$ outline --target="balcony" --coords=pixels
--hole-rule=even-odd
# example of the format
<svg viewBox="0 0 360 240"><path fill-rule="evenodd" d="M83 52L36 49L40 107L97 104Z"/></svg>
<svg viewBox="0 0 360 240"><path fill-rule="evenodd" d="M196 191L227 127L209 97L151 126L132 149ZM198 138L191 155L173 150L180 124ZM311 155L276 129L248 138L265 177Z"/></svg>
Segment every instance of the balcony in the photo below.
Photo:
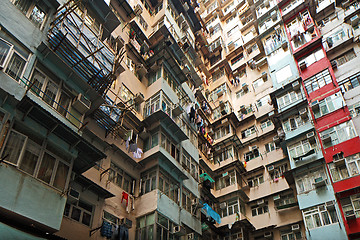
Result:
<svg viewBox="0 0 360 240"><path fill-rule="evenodd" d="M259 185L255 187L251 187L248 195L251 201L257 200L276 193L289 189L289 186L285 178L279 178L277 182L273 181L266 181Z"/></svg>
<svg viewBox="0 0 360 240"><path fill-rule="evenodd" d="M257 18L259 19L263 16L268 12L274 8L277 4L276 1L272 0L265 0L264 3L257 8L256 11Z"/></svg>
<svg viewBox="0 0 360 240"><path fill-rule="evenodd" d="M223 11L223 18L225 18L229 16L231 14L237 9L239 5L245 2L244 0L235 0L227 6L225 8L225 5L222 11Z"/></svg>
<svg viewBox="0 0 360 240"><path fill-rule="evenodd" d="M18 170L9 165L3 164L0 167L0 176L1 184L0 186L2 194L0 201L2 212L5 209L10 212L10 217L20 218L22 223L26 223L34 229L38 229L45 232L52 233L60 230L61 223L63 218L63 213L66 201L66 197L60 191L56 190L33 178L33 177Z"/></svg>
<svg viewBox="0 0 360 240"><path fill-rule="evenodd" d="M291 164L291 169L297 168L310 163L323 159L323 155L321 150L317 149L319 148L317 147L309 149L307 152L304 152L300 155L299 155L292 157L291 156L290 166Z"/></svg>
<svg viewBox="0 0 360 240"><path fill-rule="evenodd" d="M294 129L291 129L291 131L286 131L285 134L285 141L288 142L299 136L300 136L308 132L309 132L314 129L314 127L310 120L309 120L302 125Z"/></svg>
<svg viewBox="0 0 360 240"><path fill-rule="evenodd" d="M335 0L322 0L318 5L316 9L316 17L319 18L323 17L328 16L333 12L335 11Z"/></svg>
<svg viewBox="0 0 360 240"><path fill-rule="evenodd" d="M275 25L281 20L279 16L279 13L275 10L271 12L269 17L265 19L264 20L263 22L259 24L258 31L259 29L259 35L261 35L261 36L266 34L273 30L274 30L274 25Z"/></svg>
<svg viewBox="0 0 360 240"><path fill-rule="evenodd" d="M328 54L330 54L345 46L353 41L353 32L351 27L347 24L342 24L342 25L328 33L328 34L324 35L324 39L323 44L324 48Z"/></svg>
<svg viewBox="0 0 360 240"><path fill-rule="evenodd" d="M105 93L119 73L118 68L120 64L116 55L118 54L106 46L101 40L100 33L92 26L85 24L84 16L80 16L74 11L72 6L65 5L65 8L61 8L61 11L56 13L56 18L48 34L48 42L51 49L54 52L86 82L101 95ZM115 16L116 21L112 22L111 29L115 29L120 23ZM111 10L107 9L110 15L113 14Z"/></svg>
<svg viewBox="0 0 360 240"><path fill-rule="evenodd" d="M282 15L284 22L285 22L300 11L302 9L305 7L305 0L293 0L286 5L282 7Z"/></svg>
<svg viewBox="0 0 360 240"><path fill-rule="evenodd" d="M256 37L257 37L257 34L255 28L252 29L247 33L244 34L242 38L243 40L244 45L245 45L251 41Z"/></svg>

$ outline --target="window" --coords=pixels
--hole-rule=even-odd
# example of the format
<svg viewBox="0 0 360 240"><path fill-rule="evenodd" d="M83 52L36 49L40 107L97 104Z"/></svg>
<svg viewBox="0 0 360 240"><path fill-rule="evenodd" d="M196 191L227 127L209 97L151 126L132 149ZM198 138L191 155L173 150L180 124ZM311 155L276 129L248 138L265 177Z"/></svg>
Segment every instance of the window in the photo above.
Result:
<svg viewBox="0 0 360 240"><path fill-rule="evenodd" d="M352 121L348 121L341 124L337 125L322 132L320 134L324 147L325 148L338 144L355 137L356 136L355 129L354 129Z"/></svg>
<svg viewBox="0 0 360 240"><path fill-rule="evenodd" d="M123 170L112 162L111 161L108 180L114 183L125 191L131 194L133 194L132 188L133 186L133 182L136 181Z"/></svg>
<svg viewBox="0 0 360 240"><path fill-rule="evenodd" d="M244 59L244 55L245 54L241 53L240 54L231 60L231 65L234 65L243 59Z"/></svg>
<svg viewBox="0 0 360 240"><path fill-rule="evenodd" d="M266 201L264 204L265 205L259 205L253 206L251 207L252 215L253 216L261 215L268 212L268 206Z"/></svg>
<svg viewBox="0 0 360 240"><path fill-rule="evenodd" d="M183 149L182 160L182 165L186 171L190 173L197 181L198 179L198 174L199 170L198 169L199 167L197 162L184 150Z"/></svg>
<svg viewBox="0 0 360 240"><path fill-rule="evenodd" d="M159 184L158 189L176 203L179 204L179 193L180 189L179 187L179 183L173 179L170 175L162 170L160 170L159 177Z"/></svg>
<svg viewBox="0 0 360 240"><path fill-rule="evenodd" d="M328 69L325 70L309 78L304 81L305 88L308 94L319 89L332 82L332 79Z"/></svg>
<svg viewBox="0 0 360 240"><path fill-rule="evenodd" d="M15 130L11 130L8 136L2 152L2 157L9 155L5 161L15 165L21 170L62 191L67 188L66 187L70 173L70 160L66 161L53 153L53 148L49 145L44 144L40 145L38 141L27 136Z"/></svg>
<svg viewBox="0 0 360 240"><path fill-rule="evenodd" d="M219 163L219 164L223 161L230 159L234 159L234 150L233 146L229 146L225 148L223 148L222 147L221 152L213 154L213 162L214 164ZM235 159L237 159L238 155L237 156L237 151L235 151Z"/></svg>
<svg viewBox="0 0 360 240"><path fill-rule="evenodd" d="M222 30L220 24L219 23L215 25L210 31L210 37L211 37L218 32Z"/></svg>
<svg viewBox="0 0 360 240"><path fill-rule="evenodd" d="M280 199L274 200L275 207L278 211L279 210L295 206L298 205L295 203L297 203L293 193L285 193L280 195Z"/></svg>
<svg viewBox="0 0 360 240"><path fill-rule="evenodd" d="M263 78L260 78L258 79L253 82L253 88L255 89L259 87L265 83L263 82L265 82Z"/></svg>
<svg viewBox="0 0 360 240"><path fill-rule="evenodd" d="M271 101L271 99L269 95L266 95L266 96L258 100L257 100L256 104L259 108L266 105L270 105ZM255 89L255 86L254 87Z"/></svg>
<svg viewBox="0 0 360 240"><path fill-rule="evenodd" d="M159 92L150 98L145 102L144 111L144 117L147 117L156 112L159 110L161 110L166 113L171 117L172 103L168 97L161 91ZM160 103L160 98L161 100L161 106Z"/></svg>
<svg viewBox="0 0 360 240"><path fill-rule="evenodd" d="M337 159L337 164L331 163L328 164L333 181L334 182L340 181L347 178L359 175L360 167L360 154L355 154L345 158Z"/></svg>
<svg viewBox="0 0 360 240"><path fill-rule="evenodd" d="M275 143L274 142L270 142L265 144L265 149L267 153L275 150L276 148Z"/></svg>
<svg viewBox="0 0 360 240"><path fill-rule="evenodd" d="M145 152L155 147L159 144L159 133L157 132L152 134L150 135L152 136L150 136L144 140L144 152Z"/></svg>
<svg viewBox="0 0 360 240"><path fill-rule="evenodd" d="M340 66L350 61L355 58L356 58L356 55L353 49L352 49L348 51L335 59L335 60L337 64L337 66Z"/></svg>
<svg viewBox="0 0 360 240"><path fill-rule="evenodd" d="M360 217L360 194L355 194L348 197L341 199L340 202L345 216L352 215L350 214L355 214L355 217L358 218Z"/></svg>
<svg viewBox="0 0 360 240"><path fill-rule="evenodd" d="M294 115L290 117L284 120L283 119L282 125L285 132L286 133L293 131L306 124L309 121L306 121L301 117L298 115Z"/></svg>
<svg viewBox="0 0 360 240"><path fill-rule="evenodd" d="M303 214L305 221L305 226L309 229L320 227L327 225L333 224L338 222L338 219L337 214L335 208L331 210L327 210L327 209L323 203L322 205L321 205L303 210Z"/></svg>
<svg viewBox="0 0 360 240"><path fill-rule="evenodd" d="M216 0L215 2L208 6L207 11L208 15L210 13L218 7L218 3Z"/></svg>
<svg viewBox="0 0 360 240"><path fill-rule="evenodd" d="M221 68L221 69L212 75L212 81L214 82L224 76L225 76L225 72L223 68Z"/></svg>
<svg viewBox="0 0 360 240"><path fill-rule="evenodd" d="M315 189L315 187L313 183L315 182L315 179L321 179L323 180L327 178L324 170L321 166L321 168L316 168L309 171L305 173L300 174L295 176L295 180L298 194L301 194Z"/></svg>
<svg viewBox="0 0 360 240"><path fill-rule="evenodd" d="M249 187L254 187L258 186L264 182L264 179L262 174L260 175L258 175L254 177L252 177L247 180L248 182Z"/></svg>
<svg viewBox="0 0 360 240"><path fill-rule="evenodd" d="M161 133L161 138L160 147L164 148L177 162L180 162L180 152L177 145L169 138L164 135L166 134Z"/></svg>
<svg viewBox="0 0 360 240"><path fill-rule="evenodd" d="M272 124L272 123L270 119L266 119L260 122L260 127L263 131L266 127L267 128L273 125Z"/></svg>
<svg viewBox="0 0 360 240"><path fill-rule="evenodd" d="M162 73L162 69L160 68L155 72L153 72L149 74L148 82L148 86L149 86L159 79L160 79Z"/></svg>
<svg viewBox="0 0 360 240"><path fill-rule="evenodd" d="M226 207L224 209L220 209L220 215L222 218L228 216L235 214L239 212L239 204L238 199L233 199L228 201L224 203L226 203Z"/></svg>
<svg viewBox="0 0 360 240"><path fill-rule="evenodd" d="M195 195L193 194L187 189L183 187L182 190L182 207L187 211L193 215L196 216L196 210L195 212L196 206L193 206L192 201L194 198L195 200Z"/></svg>
<svg viewBox="0 0 360 240"><path fill-rule="evenodd" d="M151 170L141 174L141 188L140 192L141 194L145 194L152 191L156 189L156 170Z"/></svg>
<svg viewBox="0 0 360 240"><path fill-rule="evenodd" d="M283 177L284 172L288 171L287 170L287 164L282 164L280 165L274 166L274 168L270 173L270 175L273 181L274 179L275 181L282 177Z"/></svg>
<svg viewBox="0 0 360 240"><path fill-rule="evenodd" d="M104 210L103 213L103 219L104 219L109 222L115 225L120 224L120 218L119 218L116 216Z"/></svg>
<svg viewBox="0 0 360 240"><path fill-rule="evenodd" d="M242 89L236 93L236 96L238 99L243 96L249 91L247 89L246 91Z"/></svg>
<svg viewBox="0 0 360 240"><path fill-rule="evenodd" d="M215 101L224 94L230 93L230 90L226 83L222 84L211 92L209 96L209 100L210 99L213 101Z"/></svg>
<svg viewBox="0 0 360 240"><path fill-rule="evenodd" d="M360 102L356 103L348 107L350 112L350 116L353 118L354 118L360 115L360 103L358 103Z"/></svg>
<svg viewBox="0 0 360 240"><path fill-rule="evenodd" d="M299 240L303 239L302 236L302 235L301 231L298 231L294 232L290 229L288 230L282 231L280 232L281 236L281 240Z"/></svg>
<svg viewBox="0 0 360 240"><path fill-rule="evenodd" d="M242 131L241 134L241 135L243 139L248 137L256 133L256 129L254 124L253 126L252 126L247 129Z"/></svg>
<svg viewBox="0 0 360 240"><path fill-rule="evenodd" d="M346 79L341 83L340 87L342 91L342 92L346 92L350 90L359 86L360 86L360 72L359 72Z"/></svg>
<svg viewBox="0 0 360 240"><path fill-rule="evenodd" d="M232 36L234 34L239 31L239 28L237 24L236 26L232 28L232 29L227 32L227 36L228 38Z"/></svg>
<svg viewBox="0 0 360 240"><path fill-rule="evenodd" d="M134 94L123 84L120 91L121 91L120 96L121 97L123 101L127 102L133 99L134 98Z"/></svg>
<svg viewBox="0 0 360 240"><path fill-rule="evenodd" d="M288 106L293 103L301 99L302 99L302 95L301 91L296 92L294 91L290 92L289 92L282 96L278 98L277 97L277 101L279 108L283 108Z"/></svg>
<svg viewBox="0 0 360 240"><path fill-rule="evenodd" d="M314 52L307 56L299 59L298 61L299 63L305 61L307 66L309 66L314 63L320 60L325 57L324 53L322 49L322 48L319 49L314 51Z"/></svg>
<svg viewBox="0 0 360 240"><path fill-rule="evenodd" d="M87 203L82 200L80 200L75 203L71 204L72 203L66 203L64 211L64 216L68 217L85 225L90 227L92 223L93 213L93 209L95 208L91 205Z"/></svg>
<svg viewBox="0 0 360 240"><path fill-rule="evenodd" d="M21 12L22 11L26 16L26 17L30 19L37 27L42 28L46 19L46 17L49 12L49 7L41 0L37 1L27 0L11 0L15 6L17 6Z"/></svg>
<svg viewBox="0 0 360 240"><path fill-rule="evenodd" d="M219 177L215 179L216 190L219 190L234 184L236 183L236 171L234 170L230 170L232 171L225 172Z"/></svg>
<svg viewBox="0 0 360 240"><path fill-rule="evenodd" d="M244 160L247 162L251 160L260 156L259 150L257 149L255 149L251 151L244 154Z"/></svg>
<svg viewBox="0 0 360 240"><path fill-rule="evenodd" d="M305 155L311 151L312 149L316 149L317 148L316 141L313 143L311 144L308 139L304 140L303 140L289 146L288 147L288 151L290 156L294 161L294 159Z"/></svg>
<svg viewBox="0 0 360 240"><path fill-rule="evenodd" d="M232 132L232 128L230 124L225 124L227 125L222 126L219 128L215 130L215 135L214 139L216 140L221 138L224 137Z"/></svg>
<svg viewBox="0 0 360 240"><path fill-rule="evenodd" d="M14 45L0 38L0 67L4 69L2 70L11 77L17 81L18 81L22 78L27 62L27 55L26 57L16 50Z"/></svg>
<svg viewBox="0 0 360 240"><path fill-rule="evenodd" d="M344 101L341 93L339 92L338 92L324 99L319 102L319 109L314 111L315 118L318 118L322 116L337 110L345 106L345 102Z"/></svg>
<svg viewBox="0 0 360 240"><path fill-rule="evenodd" d="M163 238L156 238L156 233L155 229L156 221L155 223L156 215L156 211L145 216L140 217L136 219L136 239L141 240L145 239L149 240L160 239L165 239ZM167 225L168 229L171 226ZM161 227L160 230L164 230ZM162 233L164 232L162 231L158 231ZM170 231L167 231L167 235L168 233ZM163 218L159 218L159 220Z"/></svg>

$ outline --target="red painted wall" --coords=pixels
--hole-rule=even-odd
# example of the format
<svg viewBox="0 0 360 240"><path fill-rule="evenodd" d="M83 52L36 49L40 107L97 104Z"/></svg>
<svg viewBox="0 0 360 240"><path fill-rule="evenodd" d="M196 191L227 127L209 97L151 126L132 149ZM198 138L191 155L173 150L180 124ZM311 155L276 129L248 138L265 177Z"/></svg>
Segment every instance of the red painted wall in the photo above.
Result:
<svg viewBox="0 0 360 240"><path fill-rule="evenodd" d="M341 143L331 147L329 147L323 150L323 153L325 160L327 163L332 162L333 158L333 154L334 155L340 152L343 152L345 157L355 154L359 152L360 140L360 139L357 135L357 137L353 138Z"/></svg>

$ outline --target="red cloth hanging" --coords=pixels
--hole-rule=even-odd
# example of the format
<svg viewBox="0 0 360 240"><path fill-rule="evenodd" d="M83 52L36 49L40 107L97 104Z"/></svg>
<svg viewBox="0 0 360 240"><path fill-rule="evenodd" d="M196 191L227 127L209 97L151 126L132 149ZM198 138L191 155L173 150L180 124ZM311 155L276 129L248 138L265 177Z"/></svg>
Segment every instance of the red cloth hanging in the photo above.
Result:
<svg viewBox="0 0 360 240"><path fill-rule="evenodd" d="M121 204L123 201L124 199L126 202L126 207L128 205L129 195L129 194L124 191L122 194Z"/></svg>

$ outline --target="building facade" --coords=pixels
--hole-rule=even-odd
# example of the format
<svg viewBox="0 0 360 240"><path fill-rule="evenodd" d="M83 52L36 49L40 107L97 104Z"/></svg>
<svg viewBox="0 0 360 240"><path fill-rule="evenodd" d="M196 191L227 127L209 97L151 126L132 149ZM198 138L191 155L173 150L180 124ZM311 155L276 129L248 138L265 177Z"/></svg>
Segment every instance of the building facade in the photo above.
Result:
<svg viewBox="0 0 360 240"><path fill-rule="evenodd" d="M359 3L355 1L265 0L205 0L200 2L183 0L146 1L128 0L68 0L2 0L0 12L0 133L1 208L0 235L8 239L177 239L251 240L270 239L358 239L360 234L358 207L360 141L358 137L360 98L356 88L360 85L359 34Z"/></svg>

